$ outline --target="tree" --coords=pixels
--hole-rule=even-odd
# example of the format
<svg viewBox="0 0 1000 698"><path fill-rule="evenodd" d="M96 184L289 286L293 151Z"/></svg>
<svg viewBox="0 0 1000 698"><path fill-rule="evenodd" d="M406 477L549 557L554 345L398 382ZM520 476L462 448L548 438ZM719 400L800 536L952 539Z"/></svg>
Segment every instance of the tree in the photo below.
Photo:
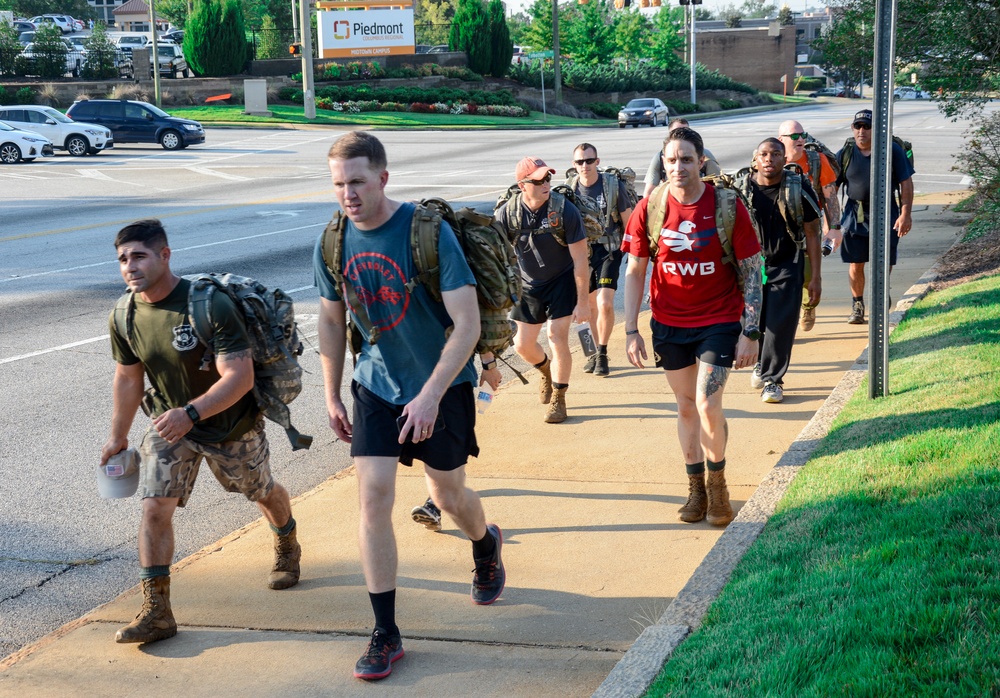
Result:
<svg viewBox="0 0 1000 698"><path fill-rule="evenodd" d="M652 57L652 27L648 19L637 10L625 9L616 14L613 27L614 33L614 42L617 49L616 54L625 59L627 63L645 57Z"/></svg>
<svg viewBox="0 0 1000 698"><path fill-rule="evenodd" d="M744 0L742 7L740 8L741 18L766 18L774 16L778 10L777 6L764 0Z"/></svg>
<svg viewBox="0 0 1000 698"><path fill-rule="evenodd" d="M1000 5L993 1L970 2L966 0L907 0L898 4L896 40L896 56L898 64L919 63L923 66L921 87L934 92L940 90L939 100L946 116L976 115L997 87L995 81L1000 73L1000 43L996 38L1000 33ZM862 24L867 28L862 42L853 46L853 52L863 54L869 67L873 61L874 51L873 32L876 0L838 0L830 5L836 14L831 29L842 23L848 26ZM824 53L833 65L849 62L851 50L839 44L829 45L824 41Z"/></svg>
<svg viewBox="0 0 1000 698"><path fill-rule="evenodd" d="M83 40L84 46L87 52L85 62L82 67L81 73L84 78L90 80L96 80L113 78L118 76L118 69L116 63L117 48L113 41L108 37L104 22L96 23L89 37Z"/></svg>
<svg viewBox="0 0 1000 698"><path fill-rule="evenodd" d="M188 0L156 0L156 11L159 18L166 19L174 28L184 29L188 18Z"/></svg>
<svg viewBox="0 0 1000 698"><path fill-rule="evenodd" d="M505 16L505 9L502 0L490 0L487 10L490 30L490 46L491 64L489 74L495 77L502 77L506 74L510 67L513 54L513 46Z"/></svg>
<svg viewBox="0 0 1000 698"><path fill-rule="evenodd" d="M536 51L547 50L553 48L552 5L551 0L535 0L529 7L527 11L531 21L523 41Z"/></svg>
<svg viewBox="0 0 1000 698"><path fill-rule="evenodd" d="M674 17L670 7L663 7L654 15L653 22L655 30L652 37L653 53L651 57L654 64L666 70L677 70L683 65L683 61L677 56L678 51L683 51L684 43L684 37L683 26Z"/></svg>
<svg viewBox="0 0 1000 698"><path fill-rule="evenodd" d="M449 42L449 30L455 14L455 7L451 0L418 0L415 4L415 30L417 43L434 45L445 44Z"/></svg>
<svg viewBox="0 0 1000 698"><path fill-rule="evenodd" d="M507 19L507 24L513 43L517 45L523 45L527 44L526 36L530 25L530 18L526 12L522 11L511 15Z"/></svg>
<svg viewBox="0 0 1000 698"><path fill-rule="evenodd" d="M183 45L184 54L191 68L200 76L221 76L238 74L243 71L247 58L247 43L242 9L239 0L198 0L188 20Z"/></svg>
<svg viewBox="0 0 1000 698"><path fill-rule="evenodd" d="M256 59L268 59L287 58L289 54L289 47L292 42L292 34L290 29L278 28L270 15L265 14L262 20L256 54Z"/></svg>
<svg viewBox="0 0 1000 698"><path fill-rule="evenodd" d="M863 11L852 9L837 14L823 34L812 43L813 49L822 52L820 63L828 73L847 88L852 88L862 82L865 76L871 77L873 68L874 25L873 18L866 17Z"/></svg>
<svg viewBox="0 0 1000 698"><path fill-rule="evenodd" d="M778 13L778 20L780 25L785 26L790 26L795 24L795 18L790 8L787 4L782 6Z"/></svg>
<svg viewBox="0 0 1000 698"><path fill-rule="evenodd" d="M15 72L15 64L17 57L21 54L23 47L18 40L18 33L13 26L0 21L0 75L13 75Z"/></svg>
<svg viewBox="0 0 1000 698"><path fill-rule="evenodd" d="M84 20L97 17L96 11L88 4L87 0L12 0L11 5L16 17L31 17L46 14L67 14L79 19Z"/></svg>
<svg viewBox="0 0 1000 698"><path fill-rule="evenodd" d="M724 21L727 28L740 28L742 25L742 20L744 16L742 9L730 4L719 9L718 14L720 19Z"/></svg>
<svg viewBox="0 0 1000 698"><path fill-rule="evenodd" d="M449 45L452 51L465 51L467 55L470 69L478 74L487 74L491 66L489 21L482 0L458 0L458 5L456 10L449 37Z"/></svg>
<svg viewBox="0 0 1000 698"><path fill-rule="evenodd" d="M565 44L566 53L572 56L576 62L593 65L606 62L615 52L614 34L607 0L590 0L586 4L573 6L566 10L567 20L564 24L560 15L560 28L566 27L560 36L561 47ZM570 15L579 13L577 17L571 19Z"/></svg>

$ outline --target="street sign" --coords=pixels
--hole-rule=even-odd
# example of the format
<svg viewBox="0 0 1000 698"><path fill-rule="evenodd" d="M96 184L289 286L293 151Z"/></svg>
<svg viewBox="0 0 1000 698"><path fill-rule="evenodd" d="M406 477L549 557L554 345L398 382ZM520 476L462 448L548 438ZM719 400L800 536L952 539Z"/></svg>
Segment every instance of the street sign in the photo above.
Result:
<svg viewBox="0 0 1000 698"><path fill-rule="evenodd" d="M532 52L527 54L527 59L539 59L552 58L554 57L554 53L551 49L547 51Z"/></svg>

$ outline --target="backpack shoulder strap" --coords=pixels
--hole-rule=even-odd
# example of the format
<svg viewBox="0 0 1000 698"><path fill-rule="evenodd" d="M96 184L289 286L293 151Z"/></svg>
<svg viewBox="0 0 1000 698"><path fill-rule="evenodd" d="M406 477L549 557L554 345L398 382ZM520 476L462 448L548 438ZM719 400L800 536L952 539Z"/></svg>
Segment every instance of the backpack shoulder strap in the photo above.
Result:
<svg viewBox="0 0 1000 698"><path fill-rule="evenodd" d="M439 213L419 204L415 209L411 223L411 249L417 272L405 285L408 292L412 293L418 284L423 284L432 298L437 301L441 301L440 282L439 253L438 246L442 216Z"/></svg>
<svg viewBox="0 0 1000 698"><path fill-rule="evenodd" d="M558 243L565 247L567 246L564 222L565 218L565 207L568 196L562 192L554 189L550 192L548 220L553 237Z"/></svg>
<svg viewBox="0 0 1000 698"><path fill-rule="evenodd" d="M818 196L822 190L821 180L822 170L822 160L823 156L817 147L806 149L807 160L809 168L809 176L814 189Z"/></svg>
<svg viewBox="0 0 1000 698"><path fill-rule="evenodd" d="M605 229L610 222L621 223L618 207L619 184L620 179L617 173L607 171L600 174L603 188L606 206L606 210Z"/></svg>
<svg viewBox="0 0 1000 698"><path fill-rule="evenodd" d="M131 290L127 290L116 302L112 315L115 332L123 339L129 347L134 352L131 338L133 326L133 320L135 309L134 294Z"/></svg>
<svg viewBox="0 0 1000 698"><path fill-rule="evenodd" d="M723 251L723 263L732 265L738 269L732 243L733 234L737 212L736 208L737 194L730 187L714 185L715 199L716 229Z"/></svg>
<svg viewBox="0 0 1000 698"><path fill-rule="evenodd" d="M349 306L354 312L359 324L370 339L371 344L376 344L380 333L379 328L375 327L368 316L366 305L361 301L353 285L343 274L343 257L347 219L343 212L338 211L324 231L321 243L323 258L331 275L337 284Z"/></svg>
<svg viewBox="0 0 1000 698"><path fill-rule="evenodd" d="M654 259L657 255L660 235L665 218L668 201L669 188L667 183L661 183L655 187L648 198L647 208L646 227L650 250L650 257Z"/></svg>
<svg viewBox="0 0 1000 698"><path fill-rule="evenodd" d="M215 279L211 274L197 274L186 277L190 282L188 297L188 311L193 331L198 341L207 348L199 366L199 370L209 371L214 355L212 307L214 295L218 289Z"/></svg>
<svg viewBox="0 0 1000 698"><path fill-rule="evenodd" d="M847 181L847 170L852 158L855 144L853 138L848 138L845 143L840 153L839 163L841 171L838 177L837 184L839 186Z"/></svg>

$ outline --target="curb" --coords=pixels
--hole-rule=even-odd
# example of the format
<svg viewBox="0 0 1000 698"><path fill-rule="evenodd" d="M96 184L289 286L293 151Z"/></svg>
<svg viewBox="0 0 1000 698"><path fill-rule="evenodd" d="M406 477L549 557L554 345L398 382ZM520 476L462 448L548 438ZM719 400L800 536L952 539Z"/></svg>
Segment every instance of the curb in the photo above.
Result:
<svg viewBox="0 0 1000 698"><path fill-rule="evenodd" d="M646 628L593 694L591 698L637 698L644 695L673 653L686 637L699 628L710 606L720 593L743 556L760 534L789 486L828 432L833 421L860 385L868 370L868 351L867 346L821 406L754 492L656 623ZM939 265L935 263L906 292L889 314L888 327L890 336L916 301L927 295L931 283L937 278Z"/></svg>

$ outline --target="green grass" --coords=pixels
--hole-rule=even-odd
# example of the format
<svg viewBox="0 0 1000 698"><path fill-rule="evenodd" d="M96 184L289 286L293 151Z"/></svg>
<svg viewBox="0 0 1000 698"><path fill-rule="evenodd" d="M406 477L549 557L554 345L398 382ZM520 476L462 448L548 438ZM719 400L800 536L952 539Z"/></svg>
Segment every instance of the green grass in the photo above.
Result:
<svg viewBox="0 0 1000 698"><path fill-rule="evenodd" d="M698 631L681 645L650 690L649 696L1000 696L1000 275L932 294L918 303L890 339L890 396L877 400L867 399L867 384L861 386L833 424L832 430L794 481L758 541L751 547Z"/></svg>
<svg viewBox="0 0 1000 698"><path fill-rule="evenodd" d="M367 112L352 114L317 109L316 120L305 119L302 106L274 105L269 107L273 117L252 116L244 115L242 105L220 105L171 109L171 114L179 117L193 119L206 124L219 123L239 123L273 124L282 123L331 125L338 126L371 126L384 128L567 128L617 126L616 121L604 120L582 119L550 115L544 121L541 112L532 112L530 117L501 117L472 115L430 114L402 112Z"/></svg>

